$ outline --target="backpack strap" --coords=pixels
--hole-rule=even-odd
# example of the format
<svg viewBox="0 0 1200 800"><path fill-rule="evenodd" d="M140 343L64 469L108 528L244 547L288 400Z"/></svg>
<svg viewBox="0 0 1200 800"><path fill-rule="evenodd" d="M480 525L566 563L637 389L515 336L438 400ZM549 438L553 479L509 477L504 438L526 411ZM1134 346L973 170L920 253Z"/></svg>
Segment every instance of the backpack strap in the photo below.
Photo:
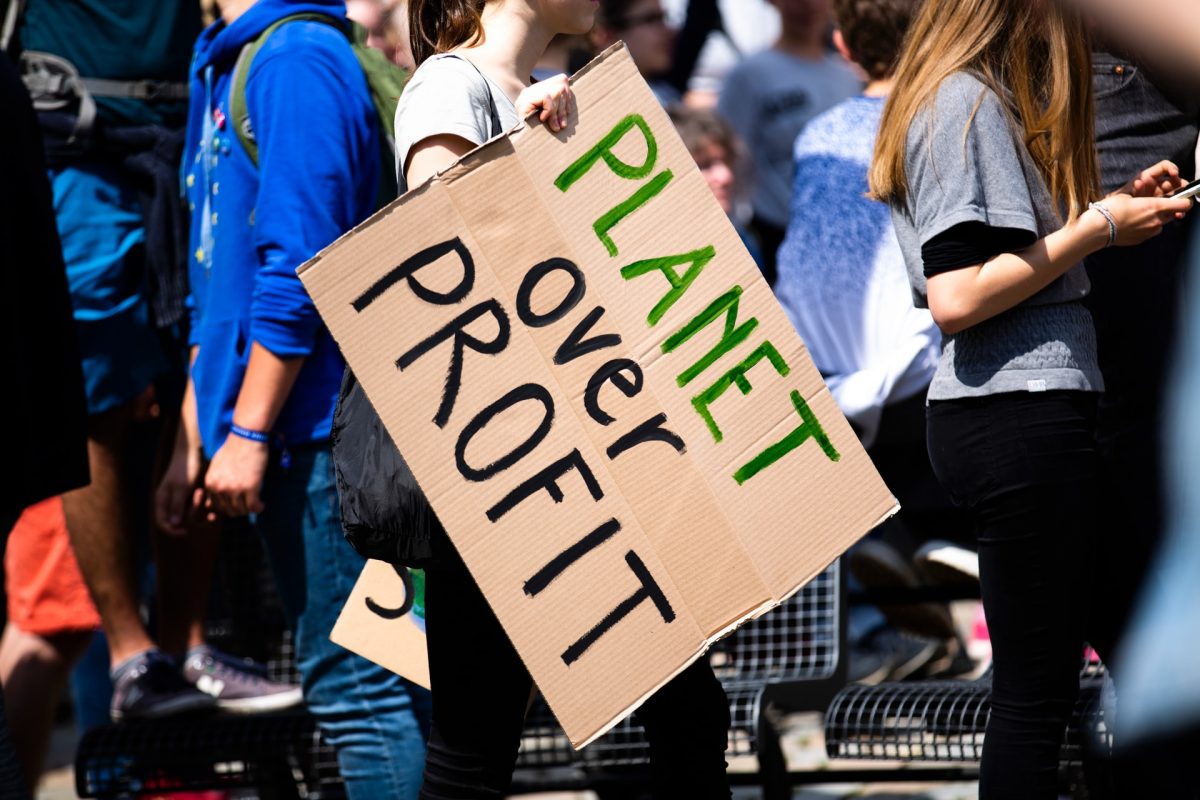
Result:
<svg viewBox="0 0 1200 800"><path fill-rule="evenodd" d="M292 21L309 21L322 23L336 28L346 34L346 30L339 20L327 15L315 13L301 13L283 17L270 25L256 38L241 49L233 70L230 87L229 102L229 114L237 139L257 169L258 163L258 147L251 123L246 96L248 78L254 58L270 36L281 26Z"/></svg>
<svg viewBox="0 0 1200 800"><path fill-rule="evenodd" d="M490 127L489 138L493 138L500 135L504 132L497 105L490 83L486 77L478 67L468 59L459 55L451 53L446 56L460 60L468 64L476 71L480 78L487 93L489 106L490 122Z"/></svg>
<svg viewBox="0 0 1200 800"><path fill-rule="evenodd" d="M3 19L0 23L0 51L9 51L12 44L17 25L22 12L25 0L9 0Z"/></svg>

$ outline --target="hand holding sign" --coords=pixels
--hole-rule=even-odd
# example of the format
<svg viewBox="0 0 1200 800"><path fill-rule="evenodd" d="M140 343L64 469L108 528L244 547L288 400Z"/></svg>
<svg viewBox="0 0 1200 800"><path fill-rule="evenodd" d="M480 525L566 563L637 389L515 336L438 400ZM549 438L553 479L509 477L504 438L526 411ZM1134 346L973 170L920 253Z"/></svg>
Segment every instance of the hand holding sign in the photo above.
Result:
<svg viewBox="0 0 1200 800"><path fill-rule="evenodd" d="M557 134L534 124L479 149L438 178L405 196L303 268L300 275L464 560L575 745L599 735L736 625L793 593L896 507L664 113L622 48L615 48L573 78L579 121Z"/></svg>

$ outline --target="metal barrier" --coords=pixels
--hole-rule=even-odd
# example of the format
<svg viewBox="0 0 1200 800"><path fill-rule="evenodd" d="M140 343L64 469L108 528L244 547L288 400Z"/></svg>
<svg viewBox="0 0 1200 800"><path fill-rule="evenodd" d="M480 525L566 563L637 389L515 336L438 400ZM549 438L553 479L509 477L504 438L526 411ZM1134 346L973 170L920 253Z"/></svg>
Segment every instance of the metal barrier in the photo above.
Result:
<svg viewBox="0 0 1200 800"><path fill-rule="evenodd" d="M826 747L829 757L845 759L936 762L975 762L980 758L990 706L991 686L990 675L976 681L935 681L883 684L876 686L852 685L839 692L828 710L825 723ZM1111 750L1111 734L1104 719L1103 688L1106 674L1101 666L1089 663L1081 672L1081 690L1065 739L1060 760L1069 764L1080 763L1084 750L1103 753Z"/></svg>
<svg viewBox="0 0 1200 800"><path fill-rule="evenodd" d="M158 721L110 726L86 733L76 757L77 791L81 797L112 797L149 791L240 787L256 789L260 797L341 798L344 794L333 750L322 741L311 716L301 713ZM766 798L790 797L790 784L770 707L777 705L792 710L820 710L844 683L844 590L839 564L834 564L781 606L743 626L713 647L708 656L726 691L732 712L730 756L757 755ZM241 530L224 537L210 637L215 645L265 661L272 677L296 679L291 638L285 629L256 536ZM556 781L544 778L549 768L569 768L596 783L639 779L638 768L646 764L649 750L636 716L625 720L598 741L579 752L573 750L546 705L538 701L527 719L515 780L520 786L552 788ZM254 615L235 613L252 607Z"/></svg>
<svg viewBox="0 0 1200 800"><path fill-rule="evenodd" d="M840 567L837 562L782 605L737 630L714 646L708 655L730 701L732 721L728 754L732 757L754 755L759 758L759 776L767 798L790 797L790 783L773 718L766 712L773 703L795 710L820 710L844 682L842 606L843 590ZM598 778L624 771L632 782L640 777L634 768L647 764L648 746L635 714L580 752L574 751L544 703L537 702L529 715L518 761L518 778L527 786L556 783L553 777L540 780L537 773L550 768L576 767Z"/></svg>

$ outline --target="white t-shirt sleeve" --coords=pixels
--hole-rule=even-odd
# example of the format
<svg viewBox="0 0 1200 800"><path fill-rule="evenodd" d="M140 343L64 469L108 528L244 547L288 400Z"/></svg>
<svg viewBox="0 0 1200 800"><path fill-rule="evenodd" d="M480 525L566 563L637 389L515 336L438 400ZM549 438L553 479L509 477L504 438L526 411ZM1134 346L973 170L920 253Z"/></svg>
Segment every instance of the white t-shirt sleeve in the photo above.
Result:
<svg viewBox="0 0 1200 800"><path fill-rule="evenodd" d="M475 67L460 58L435 56L424 63L412 76L399 99L395 121L396 166L398 184L403 190L407 188L403 173L411 148L423 140L440 135L455 135L479 146L491 137L491 97L487 83Z"/></svg>

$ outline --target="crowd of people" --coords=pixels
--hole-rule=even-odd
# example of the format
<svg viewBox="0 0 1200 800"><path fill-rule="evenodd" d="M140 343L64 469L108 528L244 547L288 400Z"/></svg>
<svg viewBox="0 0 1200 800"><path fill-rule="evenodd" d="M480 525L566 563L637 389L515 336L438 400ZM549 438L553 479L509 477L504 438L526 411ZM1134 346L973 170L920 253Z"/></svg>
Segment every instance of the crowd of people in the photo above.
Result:
<svg viewBox="0 0 1200 800"><path fill-rule="evenodd" d="M451 543L436 524L424 559L432 693L331 642L328 635L364 564L344 538L334 463L357 457L330 440L347 366L294 270L383 205L529 117L560 131L573 113L568 74L620 40L655 93L902 510L848 553L854 590L913 589L939 582L978 586L992 657L980 666L943 602L857 602L850 613L850 678L862 681L990 673L993 692L979 785L982 798L1055 798L1059 747L1078 693L1080 664L1093 651L1112 669L1120 702L1122 652L1138 597L1171 516L1165 463L1167 393L1180 325L1192 200L1169 197L1195 175L1200 102L1187 73L1123 43L1074 5L1019 0L503 0L1 0L0 231L10 257L3 274L13 473L4 490L6 624L0 648L0 797L23 797L38 781L57 703L71 673L106 705L76 703L81 725L215 712L256 713L307 705L333 748L350 798L501 798L510 782L533 681ZM208 643L206 619L218 550L232 520L247 520L263 544L295 645L300 686L268 679L260 666ZM647 732L656 797L724 798L729 707L711 666L701 658L636 711ZM1196 797L1184 765L1133 751L1090 779L1090 797ZM85 680L76 664L98 646L107 651ZM154 586L144 589L141 542L148 542Z"/></svg>

